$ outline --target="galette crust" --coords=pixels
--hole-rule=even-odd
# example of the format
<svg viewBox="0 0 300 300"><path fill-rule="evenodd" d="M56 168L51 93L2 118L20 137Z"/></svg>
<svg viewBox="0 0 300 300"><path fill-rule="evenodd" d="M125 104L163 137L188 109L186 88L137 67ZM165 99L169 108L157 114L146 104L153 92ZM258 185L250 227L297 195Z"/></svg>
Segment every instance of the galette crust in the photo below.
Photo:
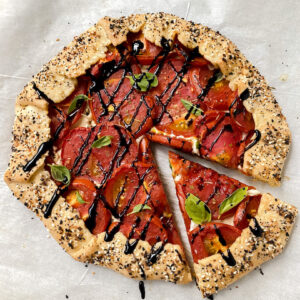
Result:
<svg viewBox="0 0 300 300"><path fill-rule="evenodd" d="M130 277L142 278L137 264L143 265L147 279L164 279L175 282L182 283L192 281L183 251L179 246L167 244L159 257L158 262L151 266L147 266L145 257L151 246L146 242L140 241L133 255L125 255L122 251L126 238L119 232L111 243L103 242L103 234L95 236L90 233L76 211L61 197L54 207L51 217L44 220L43 213L56 187L48 172L44 168L46 153L39 159L36 166L26 174L22 167L34 156L40 144L50 139L50 120L48 116L48 102L39 96L33 87L33 82L52 102L59 103L73 92L77 84L77 78L104 56L109 44L117 45L125 41L128 31L137 32L141 30L147 39L159 46L162 36L172 41L177 36L180 42L191 49L198 46L201 54L216 66L220 68L230 83L231 88L238 89L240 93L248 86L251 97L245 101L246 108L253 113L256 126L262 133L262 140L246 152L242 171L256 178L277 186L280 182L280 174L289 148L290 132L281 111L264 79L228 39L204 26L189 22L172 15L161 13L152 14L134 15L117 19L103 18L96 24L74 40L46 65L42 69L24 89L17 98L13 131L12 152L8 169L5 174L5 180L17 198L38 215L59 244L73 257L78 260L104 265Z"/></svg>
<svg viewBox="0 0 300 300"><path fill-rule="evenodd" d="M234 267L227 265L220 254L216 254L203 259L194 264L195 273L198 286L204 297L211 295L226 287L257 267L263 263L273 258L282 252L287 242L293 227L297 213L297 209L293 206L283 202L275 198L269 194L263 194L261 200L258 212L256 218L260 226L264 231L261 237L254 236L249 227L243 230L241 236L237 238L235 242L229 248L236 262ZM248 226L255 227L253 219Z"/></svg>

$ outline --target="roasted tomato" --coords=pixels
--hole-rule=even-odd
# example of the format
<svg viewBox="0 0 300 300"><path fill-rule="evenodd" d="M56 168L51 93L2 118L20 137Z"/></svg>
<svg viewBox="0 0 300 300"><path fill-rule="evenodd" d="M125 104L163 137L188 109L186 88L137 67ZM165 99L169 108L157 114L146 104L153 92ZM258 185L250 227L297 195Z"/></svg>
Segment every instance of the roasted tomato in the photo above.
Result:
<svg viewBox="0 0 300 300"><path fill-rule="evenodd" d="M211 222L198 227L188 233L189 240L192 246L192 253L194 261L197 262L201 259L220 252L224 252L228 248L229 248L234 241L241 235L241 231L234 227L223 223Z"/></svg>
<svg viewBox="0 0 300 300"><path fill-rule="evenodd" d="M247 227L248 227L250 219L256 215L258 210L259 204L260 204L261 194L257 196L247 197L244 201L240 203L235 213L234 218L234 225L241 230Z"/></svg>
<svg viewBox="0 0 300 300"><path fill-rule="evenodd" d="M92 95L92 100L90 104L94 121L103 124L103 122L111 121L124 127L131 132L133 136L137 137L149 130L152 126L152 121L154 113L154 103L152 97L144 94L132 87L129 78L125 77L131 75L124 70L119 70L104 82L104 89L100 90L99 92ZM138 70L133 73L141 73Z"/></svg>
<svg viewBox="0 0 300 300"><path fill-rule="evenodd" d="M96 189L93 183L89 180L83 177L76 177L71 183L68 191L66 197L67 202L79 211L81 217L85 222L89 215L89 209L93 202L97 194ZM98 234L105 231L110 221L111 217L111 213L106 209L101 201L97 201L97 207L96 211L97 213L95 226L93 230L93 234Z"/></svg>
<svg viewBox="0 0 300 300"><path fill-rule="evenodd" d="M133 234L131 234L131 238L136 239L140 239L148 241L152 245L160 241L165 242L168 238L167 231L165 230L161 221L158 217L154 215L149 211L142 211L142 212L132 215L127 216L124 218L120 227L120 230L127 238L133 230Z"/></svg>
<svg viewBox="0 0 300 300"><path fill-rule="evenodd" d="M87 128L81 127L71 130L65 140L62 147L61 156L63 165L69 169L77 176L79 175L86 176L96 182L101 183L106 173L111 175L115 168L122 164L132 162L138 156L138 147L136 143L124 128L119 127L115 125L105 124L107 125L99 125L92 128ZM111 144L100 148L91 148L92 142L104 136L111 136Z"/></svg>

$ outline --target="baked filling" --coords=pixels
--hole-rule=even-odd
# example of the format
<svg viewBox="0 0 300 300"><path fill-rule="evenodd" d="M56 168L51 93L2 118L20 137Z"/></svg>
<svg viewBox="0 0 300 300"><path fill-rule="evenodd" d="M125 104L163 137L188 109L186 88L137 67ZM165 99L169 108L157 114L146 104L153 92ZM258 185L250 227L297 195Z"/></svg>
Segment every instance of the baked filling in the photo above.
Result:
<svg viewBox="0 0 300 300"><path fill-rule="evenodd" d="M230 89L228 83L220 71L200 55L198 49L189 50L177 41L172 43L163 38L159 47L146 40L141 33L128 35L127 42L115 47L109 45L106 57L90 68L85 75L78 78L78 85L75 91L61 103L57 104L50 102L49 113L51 120L52 140L40 146L39 153L23 168L28 170L45 150L51 147L51 152L46 161L53 175L57 166L66 168L69 175L64 179L55 178L58 188L49 203L44 215L48 218L60 194L64 195L69 203L79 211L81 217L91 232L96 234L106 231L106 241L111 240L116 232L121 232L129 239L144 239L152 245L160 241L163 246L166 242L181 244L156 168L153 164L148 139L186 151L195 153L207 159L216 161L227 167L237 168L242 164L244 152L255 144L260 138L260 132L255 130L252 116L245 108L242 101L249 96L248 89L240 95ZM134 251L134 246L128 242L129 248L125 251ZM37 92L47 99L47 97L34 85ZM69 183L63 181L69 176Z"/></svg>

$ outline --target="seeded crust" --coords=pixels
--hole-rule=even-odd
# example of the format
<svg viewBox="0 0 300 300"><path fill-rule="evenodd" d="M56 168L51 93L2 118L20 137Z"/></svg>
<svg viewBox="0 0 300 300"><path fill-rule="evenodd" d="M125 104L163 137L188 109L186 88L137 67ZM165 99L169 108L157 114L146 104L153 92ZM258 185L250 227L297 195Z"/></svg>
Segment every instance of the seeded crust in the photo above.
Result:
<svg viewBox="0 0 300 300"><path fill-rule="evenodd" d="M220 69L229 81L231 89L238 89L240 94L247 86L250 91L250 98L244 102L247 109L253 113L256 126L262 133L262 138L256 145L246 152L242 171L256 178L279 186L281 170L289 148L290 132L281 111L264 79L231 42L219 34L204 26L183 20L175 16L162 13L155 14L135 15L118 19L104 18L84 33L77 37L54 58L44 66L38 74L34 76L33 81L40 90L54 102L59 103L73 92L77 84L77 77L84 74L88 68L104 57L109 44L117 45L126 40L126 33L142 31L148 40L160 46L162 36L172 41L176 36L182 44L190 48L199 47L199 52L207 59ZM146 258L150 245L146 242L140 241L133 255L125 255L122 250L126 239L119 232L111 243L103 242L103 234L96 236L89 233L77 212L62 198L57 202L49 219L44 219L43 213L56 187L49 174L44 168L45 153L30 172L25 173L22 168L35 154L40 144L50 139L50 132L47 101L39 97L30 82L19 95L16 102L12 152L8 169L5 174L5 180L17 198L38 215L59 244L73 257L79 260L103 265L134 278L142 278L137 264L143 265L148 279L166 279L170 281L184 283L192 280L182 248L167 243L158 259L157 263L151 266L146 266Z"/></svg>
<svg viewBox="0 0 300 300"><path fill-rule="evenodd" d="M263 194L256 218L260 226L264 231L261 237L256 237L249 228L244 229L241 235L229 248L237 264L232 267L227 265L220 254L216 254L201 260L194 264L196 276L197 284L204 297L211 295L226 287L257 267L263 263L273 258L277 255L281 253L287 242L293 227L297 213L297 209L293 206L283 202L269 194ZM256 228L252 219L249 226Z"/></svg>

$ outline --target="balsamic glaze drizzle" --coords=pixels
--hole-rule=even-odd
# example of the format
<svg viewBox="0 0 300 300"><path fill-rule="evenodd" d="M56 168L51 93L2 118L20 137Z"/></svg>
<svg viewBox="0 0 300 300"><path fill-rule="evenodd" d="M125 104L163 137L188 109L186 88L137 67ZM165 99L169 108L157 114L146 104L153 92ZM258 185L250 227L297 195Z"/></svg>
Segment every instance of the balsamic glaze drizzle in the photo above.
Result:
<svg viewBox="0 0 300 300"><path fill-rule="evenodd" d="M254 222L254 227L249 226L250 231L257 237L261 237L264 231L263 230L259 224L256 218L255 217L253 218Z"/></svg>
<svg viewBox="0 0 300 300"><path fill-rule="evenodd" d="M230 250L231 249L227 249L227 255L223 254L225 253L223 252L220 253L222 257L229 266L235 266L236 264L236 262Z"/></svg>
<svg viewBox="0 0 300 300"><path fill-rule="evenodd" d="M225 124L227 125L224 125L215 139L211 144L210 149L209 147L209 151L213 151L212 150L214 146L217 142L223 133L227 131L232 132L233 132L232 126L229 124Z"/></svg>
<svg viewBox="0 0 300 300"><path fill-rule="evenodd" d="M62 194L68 189L68 186L64 186L62 187L58 187L55 191L50 200L46 206L45 212L44 213L44 217L48 219L51 214L53 208L56 203L61 195Z"/></svg>
<svg viewBox="0 0 300 300"><path fill-rule="evenodd" d="M36 166L37 161L41 158L41 156L47 152L52 146L52 140L49 140L49 141L42 143L39 147L35 155L23 166L23 170L24 172L28 172L32 170L34 166Z"/></svg>
<svg viewBox="0 0 300 300"><path fill-rule="evenodd" d="M147 259L147 263L148 265L152 265L155 264L158 258L160 253L163 251L164 247L167 242L167 240L166 240L164 241L163 241L161 245L157 248L155 250L155 245L152 246L150 254Z"/></svg>
<svg viewBox="0 0 300 300"><path fill-rule="evenodd" d="M139 288L141 295L141 299L145 299L145 289L144 282L143 281L139 281Z"/></svg>
<svg viewBox="0 0 300 300"><path fill-rule="evenodd" d="M221 232L217 226L215 225L217 224L214 224L214 228L217 235L221 244L224 246L228 245L227 244Z"/></svg>
<svg viewBox="0 0 300 300"><path fill-rule="evenodd" d="M248 145L245 148L244 152L245 152L255 145L257 143L258 143L261 138L261 133L260 131L256 129L255 131L254 129L254 132L256 135L255 139Z"/></svg>

